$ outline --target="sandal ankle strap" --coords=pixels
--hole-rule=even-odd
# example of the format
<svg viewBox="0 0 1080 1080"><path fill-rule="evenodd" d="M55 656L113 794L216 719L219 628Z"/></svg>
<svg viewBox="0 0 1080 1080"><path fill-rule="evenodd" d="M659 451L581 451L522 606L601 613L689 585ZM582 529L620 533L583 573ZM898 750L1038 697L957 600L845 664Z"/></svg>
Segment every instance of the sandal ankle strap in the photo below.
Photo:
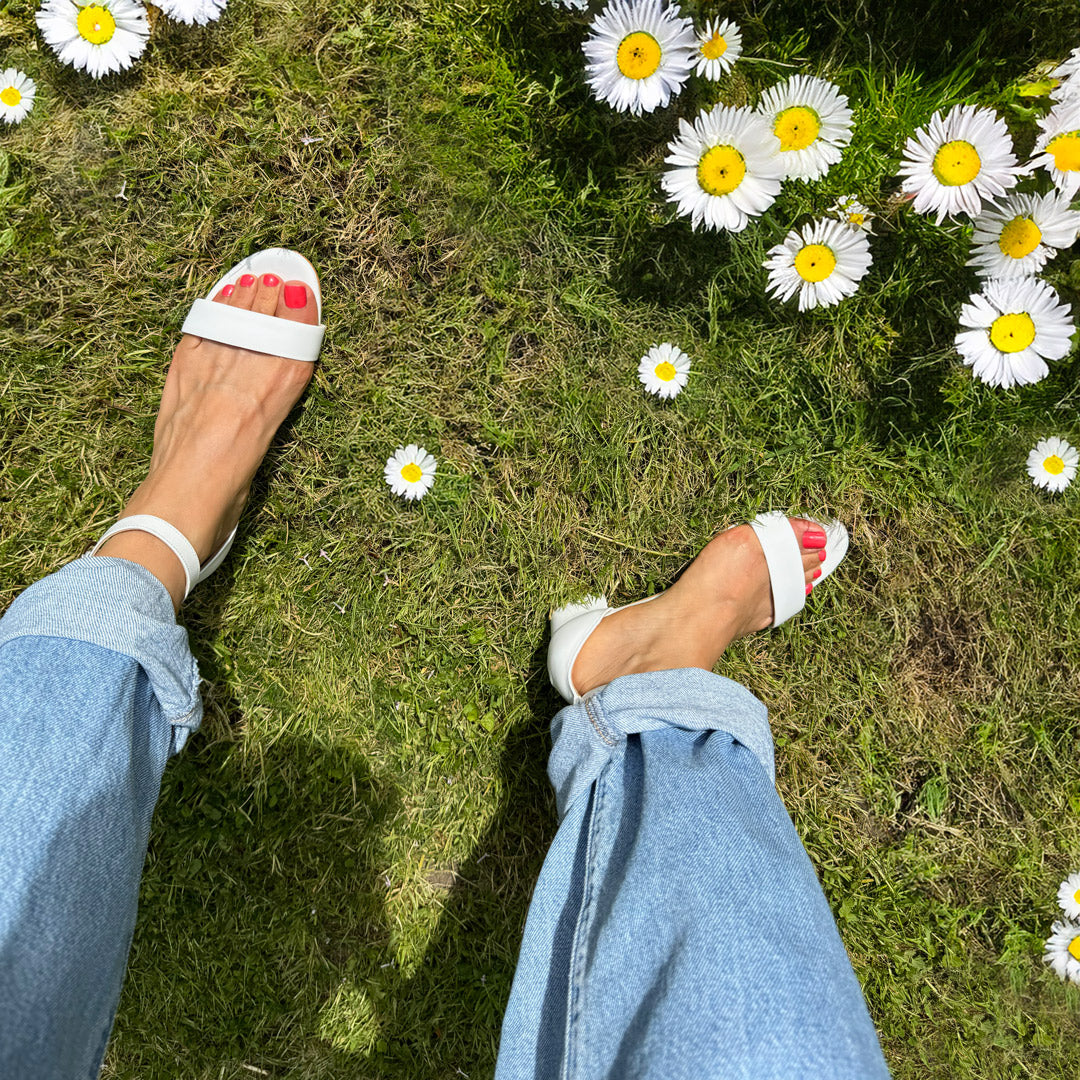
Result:
<svg viewBox="0 0 1080 1080"><path fill-rule="evenodd" d="M168 547L180 561L184 569L186 582L184 600L201 576L201 565L197 552L180 530L163 519L153 515L139 514L122 518L110 527L98 541L90 554L96 554L106 541L120 533L130 531L142 531L154 536Z"/></svg>

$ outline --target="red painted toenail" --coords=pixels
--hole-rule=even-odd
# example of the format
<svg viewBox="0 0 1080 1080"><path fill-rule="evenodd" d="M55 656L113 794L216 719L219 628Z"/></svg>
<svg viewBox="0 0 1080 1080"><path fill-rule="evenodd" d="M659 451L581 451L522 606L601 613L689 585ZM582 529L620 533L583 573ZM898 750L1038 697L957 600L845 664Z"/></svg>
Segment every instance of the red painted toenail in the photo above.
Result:
<svg viewBox="0 0 1080 1080"><path fill-rule="evenodd" d="M223 288L223 295L226 297L230 297L235 292L235 287L232 283L228 285Z"/></svg>
<svg viewBox="0 0 1080 1080"><path fill-rule="evenodd" d="M291 309L299 309L306 307L307 297L307 291L305 286L301 285L286 285L284 289L284 298L286 306Z"/></svg>
<svg viewBox="0 0 1080 1080"><path fill-rule="evenodd" d="M827 540L826 535L822 530L810 529L805 532L803 538L803 543L804 547L812 549L821 548L825 547Z"/></svg>
<svg viewBox="0 0 1080 1080"><path fill-rule="evenodd" d="M820 577L823 571L819 568L814 570L811 578L816 579Z"/></svg>
<svg viewBox="0 0 1080 1080"><path fill-rule="evenodd" d="M825 550L821 550L819 553L819 561L824 562L827 556Z"/></svg>
<svg viewBox="0 0 1080 1080"><path fill-rule="evenodd" d="M263 274L262 281L263 285L267 287L276 287L280 284L280 280L276 275L270 274Z"/></svg>
<svg viewBox="0 0 1080 1080"><path fill-rule="evenodd" d="M811 593L813 586L811 583L807 583L805 590L805 593L808 597Z"/></svg>
<svg viewBox="0 0 1080 1080"><path fill-rule="evenodd" d="M239 281L239 285L242 287L249 287L255 284L255 277L250 274L244 274Z"/></svg>

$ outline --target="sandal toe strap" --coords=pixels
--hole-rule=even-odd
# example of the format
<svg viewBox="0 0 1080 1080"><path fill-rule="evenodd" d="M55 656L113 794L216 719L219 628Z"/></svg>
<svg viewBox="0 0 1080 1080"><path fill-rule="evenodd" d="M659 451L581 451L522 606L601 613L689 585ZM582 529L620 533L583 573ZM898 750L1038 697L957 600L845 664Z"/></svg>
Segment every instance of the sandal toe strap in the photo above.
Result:
<svg viewBox="0 0 1080 1080"><path fill-rule="evenodd" d="M182 327L182 332L232 346L295 360L313 362L318 358L326 326L308 324L235 307L203 298L194 301Z"/></svg>

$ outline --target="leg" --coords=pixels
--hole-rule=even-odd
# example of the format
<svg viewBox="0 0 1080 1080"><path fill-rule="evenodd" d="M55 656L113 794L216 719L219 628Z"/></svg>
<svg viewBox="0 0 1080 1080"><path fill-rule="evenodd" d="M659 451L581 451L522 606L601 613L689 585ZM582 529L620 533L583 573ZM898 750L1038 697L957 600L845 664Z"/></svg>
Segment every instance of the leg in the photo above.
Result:
<svg viewBox="0 0 1080 1080"><path fill-rule="evenodd" d="M77 560L18 596L0 623L0 965L0 1076L32 1080L65 1080L96 1077L119 997L151 819L165 763L201 720L198 673L174 614L184 590L183 568L168 547L147 533L131 532L112 537L97 556ZM185 337L178 347L166 381L149 474L124 511L164 517L186 535L205 561L238 520L251 480L272 436L310 379L311 365ZM283 318L316 322L315 306L302 283L260 280L225 290L215 299Z"/></svg>
<svg viewBox="0 0 1080 1080"><path fill-rule="evenodd" d="M730 640L770 622L767 575L756 563L752 539L734 530L713 542L670 595L607 618L584 646L574 669L574 684L584 689L608 682L606 689L583 704L562 709L553 726L554 745L549 765L563 819L534 894L500 1048L497 1080L722 1080L877 1079L888 1075L861 993L814 872L773 786L771 741L765 708L742 687L707 671ZM810 549L803 564L811 582L816 552ZM681 656L701 666L677 667ZM809 523L793 522L798 535Z"/></svg>
<svg viewBox="0 0 1080 1080"><path fill-rule="evenodd" d="M199 719L198 677L165 588L143 568L118 560L82 559L23 593L0 625L0 870L4 884L0 896L0 1075L35 1079L96 1076L120 992L124 965L133 930L139 882L153 808L175 731L185 734ZM104 631L137 626L142 643L125 653L77 637L83 628L64 618L74 602Z"/></svg>

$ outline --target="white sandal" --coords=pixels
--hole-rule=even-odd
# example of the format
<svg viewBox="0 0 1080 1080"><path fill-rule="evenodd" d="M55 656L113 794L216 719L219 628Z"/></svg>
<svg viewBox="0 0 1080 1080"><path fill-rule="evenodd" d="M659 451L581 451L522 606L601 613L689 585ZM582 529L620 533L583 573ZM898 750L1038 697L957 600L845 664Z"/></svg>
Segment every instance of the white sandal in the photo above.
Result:
<svg viewBox="0 0 1080 1080"><path fill-rule="evenodd" d="M618 611L656 599L660 593L618 608L611 608L604 597L589 598L579 604L568 605L551 612L551 635L548 653L548 671L551 682L568 703L578 704L602 690L604 686L596 687L583 696L574 687L571 677L572 668L587 639L604 618ZM788 516L782 512L763 513L749 523L759 538L769 571L774 610L773 628L778 626L802 610L806 601L805 574L802 563L803 551L790 525ZM848 549L849 540L846 528L838 521L817 524L826 532L826 557L815 585L825 580L842 561Z"/></svg>
<svg viewBox="0 0 1080 1080"><path fill-rule="evenodd" d="M182 327L182 332L228 345L300 361L314 362L318 357L325 331L321 321L321 293L318 275L310 262L297 252L280 247L260 251L239 262L221 277L203 298L195 300ZM302 280L315 298L319 325L300 323L215 302L211 299L227 284L235 284L244 273L257 277L271 272L283 280ZM126 531L140 531L155 536L174 553L184 568L186 584L184 596L219 567L229 553L237 532L235 527L222 546L205 564L201 564L193 545L175 526L155 515L139 514L121 518L104 533L90 553L94 556L109 538Z"/></svg>

